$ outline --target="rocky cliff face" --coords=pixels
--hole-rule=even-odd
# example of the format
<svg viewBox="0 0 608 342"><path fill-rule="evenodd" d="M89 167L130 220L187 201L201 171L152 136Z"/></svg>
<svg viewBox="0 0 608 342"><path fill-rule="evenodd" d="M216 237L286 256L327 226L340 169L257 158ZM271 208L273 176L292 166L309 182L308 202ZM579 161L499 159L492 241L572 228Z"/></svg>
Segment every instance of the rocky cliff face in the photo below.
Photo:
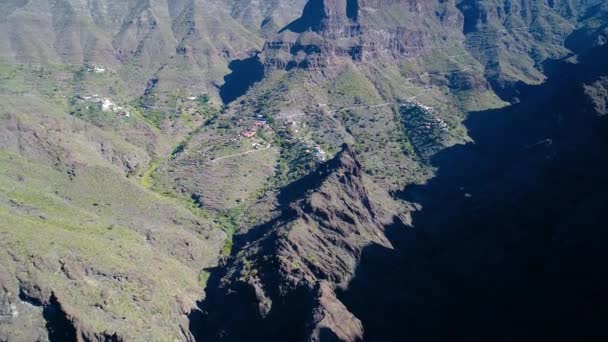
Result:
<svg viewBox="0 0 608 342"><path fill-rule="evenodd" d="M565 57L570 52L564 46L565 41L582 20L588 26L579 35L590 35L581 39L578 44L588 41L587 47L602 41L605 34L597 19L602 11L602 1L593 0L576 2L568 1L532 1L528 0L510 1L478 1L474 0L438 1L393 0L389 1L338 0L334 1L311 0L306 5L300 18L283 28L275 38L270 37L263 49L261 60L269 67L283 69L299 68L312 69L322 69L346 60L361 62L383 59L398 65L405 60L444 50L463 49L465 53L449 53L452 59L470 54L483 66L485 78L490 81L498 93L509 100L513 95L503 92L520 79L529 83L538 83L544 79L542 62L548 59Z"/></svg>
<svg viewBox="0 0 608 342"><path fill-rule="evenodd" d="M574 1L539 1L521 0L513 1L495 0L491 1L461 0L456 4L465 17L463 29L466 39L467 50L484 65L486 78L491 82L496 92L507 100L512 100L518 95L507 92L515 82L538 83L545 79L543 62L548 59L556 59L566 57L570 52L565 46L565 42L576 27L589 20L589 17L598 12L597 8L603 1L592 0Z"/></svg>
<svg viewBox="0 0 608 342"><path fill-rule="evenodd" d="M488 39L490 35L500 34L496 30L508 32L512 39L510 43L529 59L555 57L560 53L560 46L573 27L572 20L585 15L588 10L602 2L588 1L574 4L567 1L477 1L471 0L449 1L436 1L394 0L388 1L338 0L332 1L310 0L304 9L301 17L284 28L279 36L265 47L271 64L281 67L289 66L322 67L316 61L323 58L315 58L315 54L320 53L332 57L349 56L356 60L384 56L399 58L418 56L427 49L439 48L443 45L464 42L465 34L469 39L469 49L480 58L490 56L491 44L497 44ZM285 60L289 53L294 56L293 60ZM534 75L527 71L530 78ZM503 59L503 64L510 62Z"/></svg>
<svg viewBox="0 0 608 342"><path fill-rule="evenodd" d="M303 8L308 0L276 0L260 1L238 0L230 0L228 3L230 7L232 16L238 20L242 24L246 27L254 31L259 31L265 34L271 35L286 25L299 17Z"/></svg>
<svg viewBox="0 0 608 342"><path fill-rule="evenodd" d="M383 228L397 213L373 200L368 192L357 156L347 145L336 158L321 166L316 172L292 184L283 190L280 201L287 202L282 214L265 224L253 228L236 239L238 252L228 260L215 284L209 286L208 298L201 309L210 313L205 324L201 329L208 339L239 340L250 335L250 326L257 326L256 340L324 340L323 336L335 336L342 341L357 341L363 338L363 329L359 320L347 310L336 297L334 289L351 278L363 248L371 243L391 247L383 233Z"/></svg>
<svg viewBox="0 0 608 342"><path fill-rule="evenodd" d="M58 103L42 95L47 77L57 92L64 91L66 76L46 77L47 66L36 68L41 76L30 82L32 75L25 72L14 77L7 70L31 70L29 66L2 64L3 76L9 75L0 95L0 163L2 170L0 182L0 341L31 341L112 340L111 336L119 336L127 340L187 339L187 315L203 291L198 275L202 267L216 264L226 236L211 223L182 206L146 190L136 179L151 159L150 150L130 143L121 137L120 128L130 126L130 137L146 135L154 130L139 119L130 122L128 117L114 113L99 113L117 124L109 126L95 125L70 114L65 99ZM11 95L24 85L29 95Z"/></svg>
<svg viewBox="0 0 608 342"><path fill-rule="evenodd" d="M321 68L333 63L342 58L347 58L357 61L382 57L402 58L419 56L425 49L449 40L458 41L463 39L460 28L463 18L453 2L414 1L410 0L405 1L311 0L306 5L300 18L285 27L276 38L266 43L262 57L267 65L282 68L302 67L307 68Z"/></svg>
<svg viewBox="0 0 608 342"><path fill-rule="evenodd" d="M123 337L116 333L104 332L97 331L82 321L82 319L70 313L71 309L67 303L43 284L34 284L18 280L15 285L9 277L2 277L0 281L0 328L0 338L7 341L17 340L30 341L83 341L116 342L124 341ZM38 320L40 315L44 316L44 321ZM18 293L11 292L14 288L18 288ZM9 332L6 328L7 326L13 327Z"/></svg>

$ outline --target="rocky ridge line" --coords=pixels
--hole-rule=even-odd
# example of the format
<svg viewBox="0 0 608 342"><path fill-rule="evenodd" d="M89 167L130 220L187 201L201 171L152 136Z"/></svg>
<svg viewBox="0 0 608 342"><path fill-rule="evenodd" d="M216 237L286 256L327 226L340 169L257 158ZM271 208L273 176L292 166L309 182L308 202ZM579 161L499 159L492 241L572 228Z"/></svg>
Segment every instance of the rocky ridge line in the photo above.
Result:
<svg viewBox="0 0 608 342"><path fill-rule="evenodd" d="M238 340L251 333L246 328L254 325L260 329L256 333L256 339L289 340L307 340L316 341L330 335L345 341L357 341L363 339L363 328L361 323L337 298L334 290L351 279L363 248L372 243L391 248L383 232L384 227L398 214L372 199L365 184L360 164L353 150L346 145L340 153L333 159L322 165L318 171L293 183L282 191L279 201L289 203L286 210L279 216L267 223L253 228L235 239L238 251L230 258L214 280L210 280L206 302L201 307L209 313L202 330L206 339Z"/></svg>

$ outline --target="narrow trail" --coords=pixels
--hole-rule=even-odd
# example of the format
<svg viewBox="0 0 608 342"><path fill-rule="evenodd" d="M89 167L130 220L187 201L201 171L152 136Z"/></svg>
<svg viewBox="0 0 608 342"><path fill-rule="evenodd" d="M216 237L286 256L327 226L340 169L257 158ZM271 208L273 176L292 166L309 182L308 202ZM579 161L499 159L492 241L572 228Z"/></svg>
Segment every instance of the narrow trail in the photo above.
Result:
<svg viewBox="0 0 608 342"><path fill-rule="evenodd" d="M213 160L210 161L214 163L216 162L222 160L236 157L246 155L257 152L263 151L271 148L273 146L269 146L259 149L255 149L239 153L228 155L213 159Z"/></svg>
<svg viewBox="0 0 608 342"><path fill-rule="evenodd" d="M329 113L333 113L344 110L362 109L362 108L366 109L384 107L393 105L397 105L402 106L411 105L413 100L427 92L431 90L429 89L423 89L425 90L421 90L420 94L411 97L406 100L405 102L401 101L396 101L377 104L371 105L366 105L349 107L337 109L328 110L327 112ZM418 103L413 103L416 104Z"/></svg>
<svg viewBox="0 0 608 342"><path fill-rule="evenodd" d="M307 114L302 112L303 113L292 114L284 116L281 116L277 118L279 119L288 119L296 117L304 116Z"/></svg>

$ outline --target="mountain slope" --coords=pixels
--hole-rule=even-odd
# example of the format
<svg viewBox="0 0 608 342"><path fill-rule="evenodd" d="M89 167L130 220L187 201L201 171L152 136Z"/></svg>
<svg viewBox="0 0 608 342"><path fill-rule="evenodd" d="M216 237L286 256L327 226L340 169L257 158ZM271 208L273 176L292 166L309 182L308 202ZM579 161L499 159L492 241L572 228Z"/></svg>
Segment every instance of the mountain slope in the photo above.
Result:
<svg viewBox="0 0 608 342"><path fill-rule="evenodd" d="M0 4L0 169L0 285L0 340L303 340L480 339L524 339L554 330L556 339L600 336L598 317L605 315L593 302L604 303L597 264L606 257L601 250L605 176L606 44L607 6L601 0L273 0L253 1L177 0L7 0Z"/></svg>
<svg viewBox="0 0 608 342"><path fill-rule="evenodd" d="M580 64L564 64L541 86L522 86L521 93L526 95L519 104L496 110L473 113L466 122L476 143L449 148L435 155L433 162L438 168L437 176L426 184L404 188L403 197L421 204L421 210L412 214L413 231L386 231L395 249L390 251L381 246L370 246L363 254L356 278L339 297L361 319L366 330L366 340L389 340L406 338L494 340L582 339L599 342L607 337L600 319L604 316L606 282L601 277L601 266L608 258L603 247L606 199L606 117L596 104L606 103L604 80L608 71L606 63L596 63L604 59L608 50L603 46L580 58ZM383 295L367 300L366 294L379 292Z"/></svg>
<svg viewBox="0 0 608 342"><path fill-rule="evenodd" d="M45 95L32 87L29 96L0 95L0 158L3 172L0 181L0 266L0 304L1 308L0 339L15 340L59 340L64 329L84 338L103 340L104 333L126 339L186 339L188 321L185 315L200 297L204 283L199 278L201 269L215 264L227 237L218 227L177 200L160 196L141 185L136 177L145 171L155 148L146 149L148 143L163 145L163 138L146 124L144 118L99 110L99 116L115 125L100 127L69 113L70 106L65 98ZM2 69L6 86L27 80L31 75L26 71L12 67ZM107 128L117 126L129 130L130 138L125 140L125 132ZM39 88L44 88L44 77L35 77ZM62 91L62 83L55 80L56 91ZM46 78L46 72L38 70Z"/></svg>
<svg viewBox="0 0 608 342"><path fill-rule="evenodd" d="M346 145L335 158L322 165L313 174L295 182L283 189L279 198L283 212L268 222L255 227L235 238L235 253L222 268L221 272L209 287L206 300L200 308L210 314L192 328L209 339L240 340L251 333L248 327L257 326L256 340L310 339L317 340L330 333L342 340L354 341L362 338L363 329L360 323L335 296L334 289L351 278L362 248L373 242L389 247L382 228L399 214L397 207L387 195L370 194L355 153Z"/></svg>
<svg viewBox="0 0 608 342"><path fill-rule="evenodd" d="M89 2L77 1L11 0L4 5L7 9L1 18L0 53L2 60L14 63L73 64L95 64L118 71L120 78L132 87L128 89L131 95L141 95L145 88L146 81L153 78L160 79L159 90L165 92L177 87L190 90L206 89L212 93L214 82L219 83L227 68L227 59L231 54L238 55L256 46L257 37L245 29L231 17L224 5L211 1L113 1L109 0Z"/></svg>

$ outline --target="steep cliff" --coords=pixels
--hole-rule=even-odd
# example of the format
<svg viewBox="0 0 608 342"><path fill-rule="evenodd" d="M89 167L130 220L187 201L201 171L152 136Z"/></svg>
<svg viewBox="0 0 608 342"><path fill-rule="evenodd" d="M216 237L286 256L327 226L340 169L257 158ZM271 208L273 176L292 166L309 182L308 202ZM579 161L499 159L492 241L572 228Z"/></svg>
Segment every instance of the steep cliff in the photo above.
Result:
<svg viewBox="0 0 608 342"><path fill-rule="evenodd" d="M197 328L209 339L240 340L251 334L249 327L256 326L255 340L319 340L323 336L334 335L343 341L357 341L363 338L363 326L335 296L335 288L349 281L357 264L362 249L371 243L391 247L383 233L383 226L394 220L399 213L390 198L369 195L356 154L346 145L339 154L316 171L282 190L279 200L285 203L282 213L267 223L254 227L235 238L236 252L218 272L214 284L208 288L207 299L200 308L209 313L204 324Z"/></svg>
<svg viewBox="0 0 608 342"><path fill-rule="evenodd" d="M358 61L383 57L402 58L419 56L425 49L437 46L446 41L463 41L461 31L463 17L452 2L439 3L424 1L345 1L311 0L306 5L300 18L294 21L281 30L277 36L266 43L261 57L267 65L282 68L302 67L319 69L336 62L336 59L347 58Z"/></svg>

